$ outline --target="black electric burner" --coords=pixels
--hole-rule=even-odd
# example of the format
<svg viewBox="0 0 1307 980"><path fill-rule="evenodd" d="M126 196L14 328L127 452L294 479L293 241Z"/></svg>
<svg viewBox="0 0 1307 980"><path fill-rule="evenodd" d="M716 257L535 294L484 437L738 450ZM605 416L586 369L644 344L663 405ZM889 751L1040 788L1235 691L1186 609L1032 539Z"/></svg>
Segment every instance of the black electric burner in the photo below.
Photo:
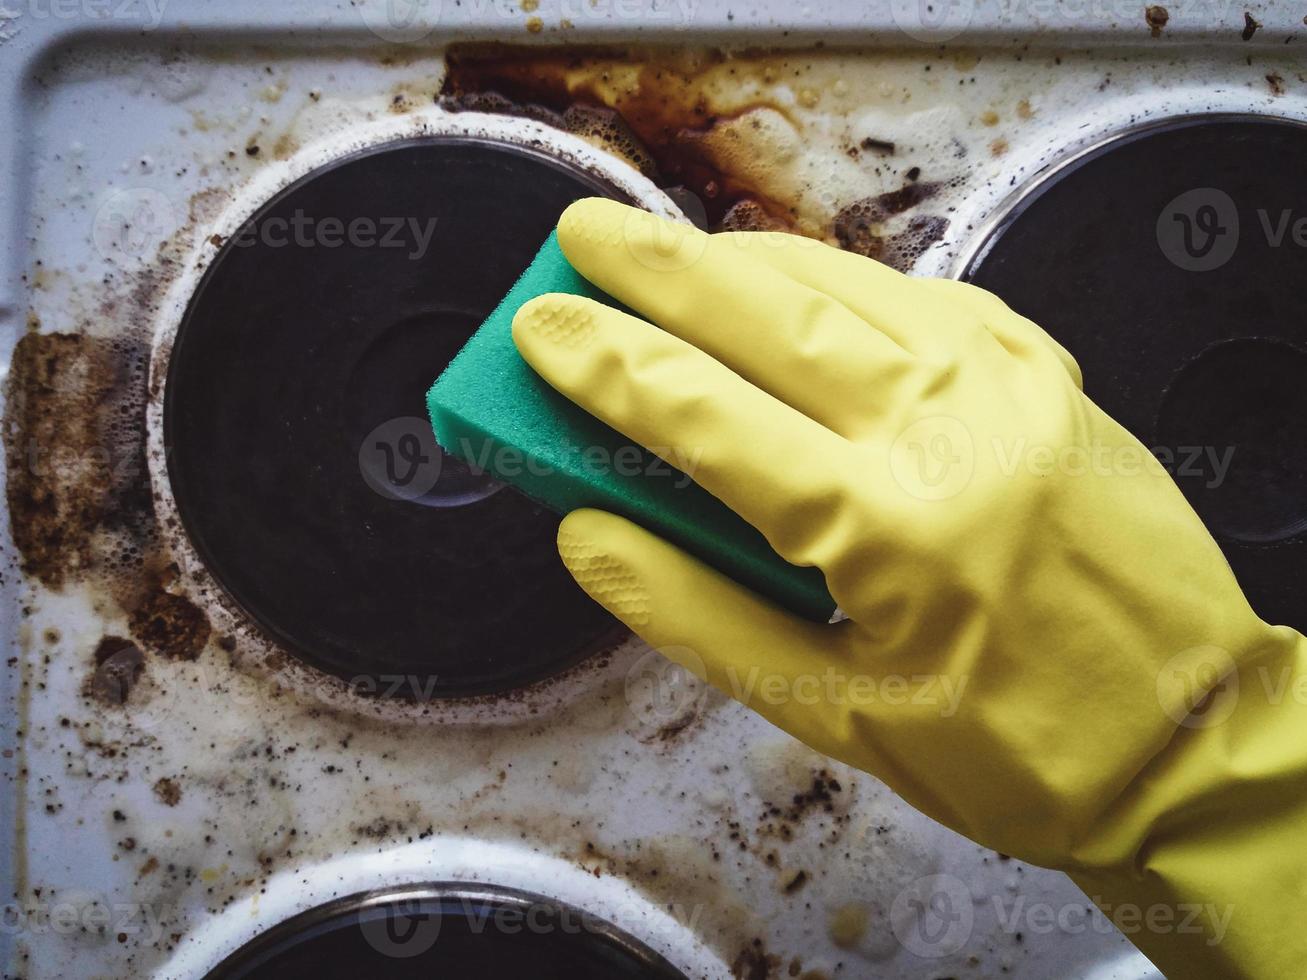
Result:
<svg viewBox="0 0 1307 980"><path fill-rule="evenodd" d="M334 162L282 191L219 247L185 313L171 357L163 414L169 474L184 528L209 570L242 608L302 660L348 680L363 693L445 697L505 691L559 671L618 635L616 623L576 587L555 553L557 517L438 450L426 418L424 392L529 262L567 204L584 196L623 197L589 174L533 149L472 138L435 138L386 145Z"/></svg>
<svg viewBox="0 0 1307 980"><path fill-rule="evenodd" d="M394 893L368 893L345 898L287 920L234 953L209 975L208 980L286 980L293 977L320 980L467 978L532 978L536 980L686 980L683 974L655 952L609 923L567 905L515 890L480 885L472 891L461 886L436 884Z"/></svg>
<svg viewBox="0 0 1307 980"><path fill-rule="evenodd" d="M1169 120L1122 136L1080 156L1038 183L996 227L965 271L963 277L995 293L1057 337L1083 365L1088 395L1157 453L1222 546L1254 608L1267 621L1307 629L1307 420L1307 202L1302 172L1307 156L1307 125L1256 116L1204 116Z"/></svg>

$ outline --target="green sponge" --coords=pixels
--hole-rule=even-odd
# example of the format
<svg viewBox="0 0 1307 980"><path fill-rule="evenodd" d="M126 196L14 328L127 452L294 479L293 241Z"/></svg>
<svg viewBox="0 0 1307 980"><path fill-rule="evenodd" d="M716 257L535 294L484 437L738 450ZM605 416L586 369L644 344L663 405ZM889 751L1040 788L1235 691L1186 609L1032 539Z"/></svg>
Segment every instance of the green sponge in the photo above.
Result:
<svg viewBox="0 0 1307 980"><path fill-rule="evenodd" d="M552 292L576 294L621 307L571 268L552 233L527 270L430 389L426 400L438 443L448 452L488 472L559 513L589 506L620 514L683 548L737 581L807 619L826 622L836 607L819 569L789 564L772 549L762 534L692 480L575 405L542 380L518 354L512 338L512 320L517 310L533 297Z"/></svg>

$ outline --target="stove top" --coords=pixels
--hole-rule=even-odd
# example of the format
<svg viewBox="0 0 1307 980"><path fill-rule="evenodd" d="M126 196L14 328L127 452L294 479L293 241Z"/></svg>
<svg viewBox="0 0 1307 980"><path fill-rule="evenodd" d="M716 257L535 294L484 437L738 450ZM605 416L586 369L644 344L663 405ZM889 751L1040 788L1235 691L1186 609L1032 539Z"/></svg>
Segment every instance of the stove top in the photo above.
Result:
<svg viewBox="0 0 1307 980"><path fill-rule="evenodd" d="M990 976L1152 979L1158 974L1065 878L975 846L913 812L876 780L825 759L671 666L585 603L552 559L554 517L437 452L421 424L421 391L521 266L567 200L597 192L719 228L787 228L927 274L1003 275L1002 254L1048 232L1041 210L1130 151L1157 169L1109 200L1138 250L1174 242L1183 225L1128 213L1190 180L1222 188L1238 204L1241 236L1221 288L1246 290L1258 246L1241 188L1278 190L1307 108L1295 66L1302 14L1279 3L1230 12L1172 8L1167 20L954 3L940 20L913 3L828 5L807 21L779 0L728 12L680 3L414 3L411 17L389 4L202 4L0 11L0 100L14 180L1 184L0 319L7 331L4 567L0 619L9 646L0 763L13 792L0 795L1 866L10 889L0 947L10 977L253 976L307 962L401 976L447 957L531 957L539 967L695 978ZM1046 269L1120 313L1110 333L1065 317L1045 292L1010 274L1001 290L1081 348L1097 396L1160 446L1239 446L1223 485L1187 487L1263 611L1286 595L1255 586L1258 561L1296 562L1300 347L1284 296L1255 330L1224 325L1198 293L1174 299L1190 272L1150 259L1150 282L1117 282L1114 252L1093 247L1094 222L1072 212L1083 234L1048 251ZM1156 119L1235 113L1270 155L1240 182L1215 183L1207 168L1242 159L1226 129L1148 126ZM487 945L470 935L487 914L543 915L543 934ZM1188 210L1196 233L1228 223L1217 201ZM1156 168L1165 140L1213 152ZM595 927L573 943L563 923L575 911ZM1161 340L1142 345L1136 296ZM1161 317L1188 301L1193 329ZM437 920L444 940L419 950Z"/></svg>

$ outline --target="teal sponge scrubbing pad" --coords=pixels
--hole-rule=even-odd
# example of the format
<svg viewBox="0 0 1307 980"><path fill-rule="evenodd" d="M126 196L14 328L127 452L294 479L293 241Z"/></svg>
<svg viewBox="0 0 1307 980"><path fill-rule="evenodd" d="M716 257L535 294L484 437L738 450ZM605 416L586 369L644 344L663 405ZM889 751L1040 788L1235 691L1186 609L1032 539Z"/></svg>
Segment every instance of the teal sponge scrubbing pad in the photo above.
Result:
<svg viewBox="0 0 1307 980"><path fill-rule="evenodd" d="M588 506L620 514L672 542L741 583L805 618L825 622L836 609L819 569L789 564L772 549L762 534L684 474L576 406L542 380L518 354L512 338L512 319L519 308L535 296L556 292L584 295L615 306L616 302L589 283L570 266L552 233L527 270L430 389L426 400L438 443L448 452L488 472L560 513Z"/></svg>

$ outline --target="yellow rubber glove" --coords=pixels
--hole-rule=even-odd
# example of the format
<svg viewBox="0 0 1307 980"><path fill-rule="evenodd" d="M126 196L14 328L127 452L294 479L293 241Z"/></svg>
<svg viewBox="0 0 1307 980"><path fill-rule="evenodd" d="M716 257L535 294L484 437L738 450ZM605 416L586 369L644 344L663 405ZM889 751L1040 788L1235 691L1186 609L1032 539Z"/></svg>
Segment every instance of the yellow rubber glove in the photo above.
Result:
<svg viewBox="0 0 1307 980"><path fill-rule="evenodd" d="M1307 641L1287 628L1268 627L1251 611L1217 545L1157 460L1083 394L1075 361L1045 333L981 290L953 282L910 279L874 262L808 240L777 234L707 235L610 202L589 199L569 207L559 226L559 244L578 272L656 325L579 297L549 294L522 307L513 332L522 355L555 388L632 439L679 459L699 460L691 476L762 531L783 557L820 568L848 620L821 626L794 618L625 519L589 509L572 513L559 529L559 551L582 587L646 639L812 747L878 776L922 811L986 846L1067 872L1110 913L1127 902L1151 918L1130 936L1170 977L1299 977L1307 967L1307 677Z"/></svg>

